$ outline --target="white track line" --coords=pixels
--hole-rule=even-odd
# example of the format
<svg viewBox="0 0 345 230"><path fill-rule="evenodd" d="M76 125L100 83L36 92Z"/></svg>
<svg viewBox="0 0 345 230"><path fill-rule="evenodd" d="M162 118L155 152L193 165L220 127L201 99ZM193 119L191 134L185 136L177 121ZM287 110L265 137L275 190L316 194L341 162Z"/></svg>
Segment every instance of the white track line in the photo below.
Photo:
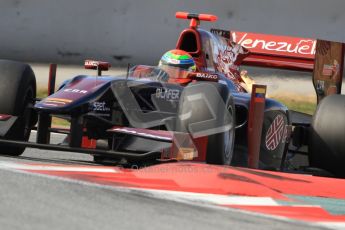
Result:
<svg viewBox="0 0 345 230"><path fill-rule="evenodd" d="M162 190L152 189L144 189L144 192L154 193L156 198L165 199L173 199L176 201L181 201L185 200L193 202L204 203L219 205L235 205L256 206L279 206L279 204L273 199L269 197L258 197L240 196L220 195L216 194L198 193L193 192L173 191Z"/></svg>

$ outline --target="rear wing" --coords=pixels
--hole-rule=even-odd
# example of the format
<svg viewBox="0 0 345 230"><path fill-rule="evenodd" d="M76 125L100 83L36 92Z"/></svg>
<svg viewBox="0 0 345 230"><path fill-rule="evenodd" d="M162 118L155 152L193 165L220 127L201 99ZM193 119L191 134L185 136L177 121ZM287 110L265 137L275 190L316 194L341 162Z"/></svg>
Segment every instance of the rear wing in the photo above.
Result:
<svg viewBox="0 0 345 230"><path fill-rule="evenodd" d="M226 37L248 49L251 53L242 61L241 65L246 65L271 68L285 69L290 70L311 72L313 77L313 83L317 96L318 103L324 97L331 94L341 94L342 79L344 66L344 56L345 44L338 42L329 41L317 39L282 36L263 34L234 31L226 31L213 29L218 35Z"/></svg>
<svg viewBox="0 0 345 230"><path fill-rule="evenodd" d="M313 39L271 35L245 32L231 31L231 40L241 45L250 51L250 55L246 58L244 60L242 64L256 66L262 66L275 68L279 68L303 71L313 71L313 66L315 57L317 40Z"/></svg>

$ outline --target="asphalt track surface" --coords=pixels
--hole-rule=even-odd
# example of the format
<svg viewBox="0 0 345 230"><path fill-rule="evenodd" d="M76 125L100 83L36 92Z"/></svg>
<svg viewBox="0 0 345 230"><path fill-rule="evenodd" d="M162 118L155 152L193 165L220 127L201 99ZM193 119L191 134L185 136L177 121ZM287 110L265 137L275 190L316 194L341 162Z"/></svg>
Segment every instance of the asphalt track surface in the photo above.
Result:
<svg viewBox="0 0 345 230"><path fill-rule="evenodd" d="M7 169L0 167L0 176L1 180L0 191L0 229L4 230L11 229L133 229L254 229L282 229L323 229L319 227L296 221L290 221L263 216L227 208L217 207L194 203L184 203L151 197L141 191L128 191L111 187L53 177ZM32 163L77 164L94 164L91 157L87 155L71 153L48 151L33 149L27 149L21 157L12 157L0 156L0 162ZM61 141L61 136L53 135L53 141Z"/></svg>

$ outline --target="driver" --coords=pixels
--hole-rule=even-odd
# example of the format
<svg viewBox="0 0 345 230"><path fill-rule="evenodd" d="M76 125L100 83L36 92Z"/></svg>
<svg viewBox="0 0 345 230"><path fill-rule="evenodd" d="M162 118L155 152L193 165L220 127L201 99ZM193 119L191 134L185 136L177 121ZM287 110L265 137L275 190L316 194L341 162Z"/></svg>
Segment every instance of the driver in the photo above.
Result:
<svg viewBox="0 0 345 230"><path fill-rule="evenodd" d="M186 73L191 72L195 72L196 70L196 65L191 55L187 52L182 50L175 49L167 52L163 55L159 62L158 67L165 71L172 77L177 78L181 72L185 72Z"/></svg>
<svg viewBox="0 0 345 230"><path fill-rule="evenodd" d="M150 66L145 66L141 65L131 68L132 76L140 78L148 78L152 80L155 80L163 82L174 82L182 80L180 79L188 78L188 73L196 71L196 65L191 55L187 52L182 50L175 49L167 52L162 56L160 60L157 68Z"/></svg>

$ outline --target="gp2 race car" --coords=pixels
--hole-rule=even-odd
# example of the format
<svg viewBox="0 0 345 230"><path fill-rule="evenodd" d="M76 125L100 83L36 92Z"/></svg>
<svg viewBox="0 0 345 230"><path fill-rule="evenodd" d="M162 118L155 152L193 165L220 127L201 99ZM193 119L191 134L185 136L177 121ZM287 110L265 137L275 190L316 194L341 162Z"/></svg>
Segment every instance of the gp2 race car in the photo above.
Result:
<svg viewBox="0 0 345 230"><path fill-rule="evenodd" d="M168 70L153 66L138 65L130 68L124 76L104 76L101 72L110 69L110 63L90 60L85 61L85 68L98 70L97 76L80 75L64 82L55 92L55 81L56 65L52 63L49 78L48 97L42 99L36 98L36 82L34 73L29 65L13 61L0 60L0 154L16 156L22 154L26 147L92 154L96 162L102 163L111 161L124 164L131 164L141 162L163 162L181 160L202 161L210 164L229 165L274 170L291 171L288 162L297 154L308 155L309 164L294 170L336 177L345 177L345 96L340 94L343 65L344 45L340 43L317 40L238 32L215 29L208 31L198 28L200 21L214 21L218 18L212 15L178 12L175 17L190 20L190 27L183 30L177 42L176 49L188 52L193 58L198 68L194 73L175 68ZM248 65L313 72L313 80L319 103L316 113L312 116L291 111L283 104L275 100L266 98L266 86L253 84L253 81L240 71L240 65ZM71 121L69 130L52 127L52 117L58 117ZM66 140L60 144L50 144L50 135L55 132L68 134ZM29 142L30 131L37 129L36 142ZM308 152L301 151L303 146L308 146Z"/></svg>

